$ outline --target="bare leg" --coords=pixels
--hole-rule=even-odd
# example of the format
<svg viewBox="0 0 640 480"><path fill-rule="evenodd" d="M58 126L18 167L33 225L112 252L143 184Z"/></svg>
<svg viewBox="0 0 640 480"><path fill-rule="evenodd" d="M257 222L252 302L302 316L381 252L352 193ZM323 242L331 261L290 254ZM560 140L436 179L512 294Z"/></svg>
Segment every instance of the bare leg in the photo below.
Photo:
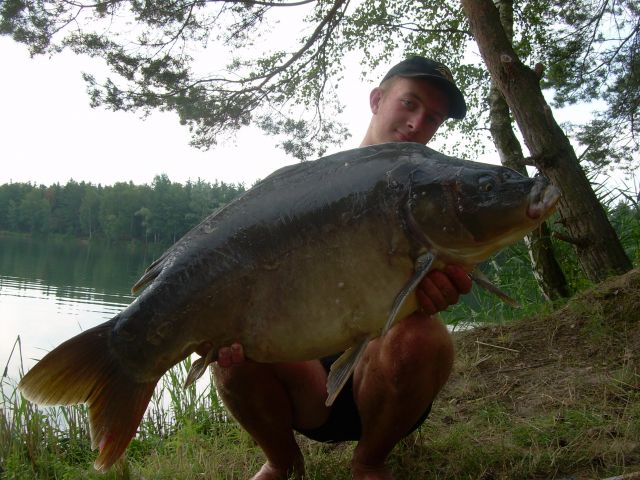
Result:
<svg viewBox="0 0 640 480"><path fill-rule="evenodd" d="M219 393L229 411L258 444L267 457L267 461L252 480L266 480L285 479L292 475L300 479L304 473L304 464L302 455L293 435L293 426L300 428L313 428L322 424L328 416L328 409L323 405L326 394L326 374L319 361L302 362L289 364L264 364L247 361L229 368L224 368L214 365L213 369Z"/></svg>
<svg viewBox="0 0 640 480"><path fill-rule="evenodd" d="M409 432L446 382L451 372L454 355L452 341L446 328L437 317L415 313L400 322L384 337L371 342L360 365L356 368L354 380L354 394L362 422L362 436L354 452L352 463L353 478L359 480L388 480L394 478L385 465L387 457L396 444Z"/></svg>

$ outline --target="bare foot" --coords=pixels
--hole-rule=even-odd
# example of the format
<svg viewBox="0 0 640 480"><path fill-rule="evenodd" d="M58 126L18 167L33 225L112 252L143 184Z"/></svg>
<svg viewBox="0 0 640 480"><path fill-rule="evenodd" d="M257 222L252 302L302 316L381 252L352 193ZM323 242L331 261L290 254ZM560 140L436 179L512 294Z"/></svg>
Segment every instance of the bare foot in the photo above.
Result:
<svg viewBox="0 0 640 480"><path fill-rule="evenodd" d="M289 469L282 469L275 466L268 462L266 462L261 468L250 480L286 480L292 478L299 480L304 479L304 466L297 465Z"/></svg>
<svg viewBox="0 0 640 480"><path fill-rule="evenodd" d="M389 468L384 465L385 464L374 466L352 463L352 476L353 480L395 480Z"/></svg>

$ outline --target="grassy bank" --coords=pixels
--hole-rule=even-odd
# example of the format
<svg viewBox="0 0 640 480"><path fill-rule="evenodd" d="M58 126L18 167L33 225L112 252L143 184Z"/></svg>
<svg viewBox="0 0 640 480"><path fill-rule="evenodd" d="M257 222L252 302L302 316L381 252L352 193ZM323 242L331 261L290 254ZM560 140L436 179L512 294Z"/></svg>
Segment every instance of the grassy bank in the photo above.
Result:
<svg viewBox="0 0 640 480"><path fill-rule="evenodd" d="M394 451L390 462L399 479L437 478L446 479L594 479L640 470L640 269L612 279L571 299L567 304L546 316L537 315L508 323L454 333L457 350L455 372L436 403L429 420ZM164 399L158 391L138 434L122 460L106 475L96 473L91 466L93 457L83 407L38 409L22 400L9 380L4 378L0 432L0 456L3 479L70 479L74 478L127 479L247 479L264 462L261 453L246 434L226 416L212 390L181 389L188 363L176 367L163 380ZM349 479L348 468L352 445L322 445L301 439L310 479Z"/></svg>

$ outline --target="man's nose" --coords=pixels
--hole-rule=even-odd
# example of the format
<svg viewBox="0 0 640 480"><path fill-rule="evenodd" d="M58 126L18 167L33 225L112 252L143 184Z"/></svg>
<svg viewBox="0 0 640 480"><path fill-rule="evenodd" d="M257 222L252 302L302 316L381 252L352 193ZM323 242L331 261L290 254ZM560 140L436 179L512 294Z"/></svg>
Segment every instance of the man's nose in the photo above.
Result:
<svg viewBox="0 0 640 480"><path fill-rule="evenodd" d="M410 116L407 120L407 128L414 132L415 132L419 130L421 125L423 125L424 121L421 115L417 114Z"/></svg>

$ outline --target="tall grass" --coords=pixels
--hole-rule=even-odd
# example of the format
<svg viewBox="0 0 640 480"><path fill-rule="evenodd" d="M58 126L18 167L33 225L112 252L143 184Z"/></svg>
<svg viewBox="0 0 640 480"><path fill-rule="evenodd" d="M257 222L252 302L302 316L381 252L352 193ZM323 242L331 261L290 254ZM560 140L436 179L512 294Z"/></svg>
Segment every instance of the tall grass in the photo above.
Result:
<svg viewBox="0 0 640 480"><path fill-rule="evenodd" d="M7 478L34 478L36 472L41 471L46 475L51 474L52 459L63 456L72 460L72 462L85 461L90 453L90 447L86 409L80 405L69 409L53 408L42 409L27 401L18 392L16 382L7 375L11 355L5 367L0 385L1 398L0 433L0 466ZM21 377L24 370L21 349L21 342L18 336L11 354L15 354L15 347L18 346L19 373Z"/></svg>
<svg viewBox="0 0 640 480"><path fill-rule="evenodd" d="M39 407L25 400L17 389L17 382L8 376L6 367L1 382L0 421L0 478L15 479L52 478L128 478L127 469L120 465L104 476L92 470L91 465L96 455L91 448L87 409L83 404L64 407ZM173 368L164 376L156 389L136 435L127 452L129 459L134 462L149 455L151 451L157 450L160 444L185 429L206 436L215 435L229 427L229 419L218 398L214 389L202 382L183 389L183 385L192 360L188 358ZM17 360L20 364L19 377L23 375L22 357L19 348L20 338L15 341L18 346Z"/></svg>

